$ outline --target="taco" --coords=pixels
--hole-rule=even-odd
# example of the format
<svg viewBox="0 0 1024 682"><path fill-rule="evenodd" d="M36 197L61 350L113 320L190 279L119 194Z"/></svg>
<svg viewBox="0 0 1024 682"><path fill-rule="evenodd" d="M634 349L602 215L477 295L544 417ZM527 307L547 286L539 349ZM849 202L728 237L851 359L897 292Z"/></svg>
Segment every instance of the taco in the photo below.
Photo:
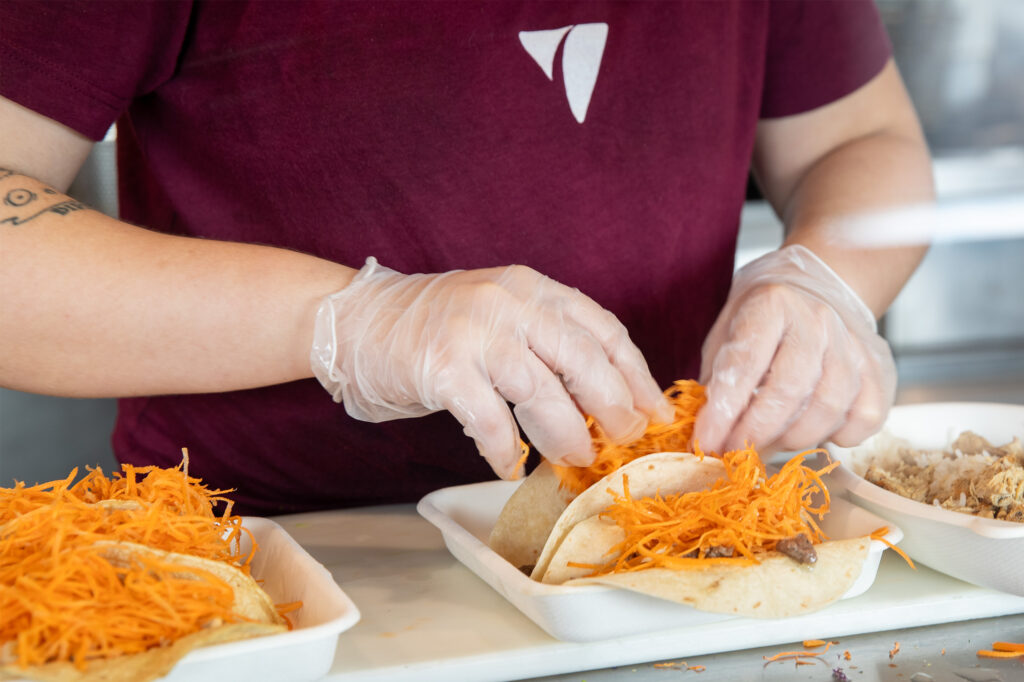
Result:
<svg viewBox="0 0 1024 682"><path fill-rule="evenodd" d="M603 512L618 496L623 494L623 485L628 480L633 493L640 497L649 497L661 491L670 492L682 492L702 489L711 485L725 474L720 461L713 458L701 458L691 454L668 452L651 454L629 462L585 490L572 500L555 523L545 543L530 578L543 581L553 557L565 538L579 522Z"/></svg>
<svg viewBox="0 0 1024 682"><path fill-rule="evenodd" d="M489 536L488 544L494 551L528 575L534 570L546 541L574 495L560 485L560 479L550 464L545 460L518 486L503 508Z"/></svg>
<svg viewBox="0 0 1024 682"><path fill-rule="evenodd" d="M815 522L828 511L828 497L818 472L803 466L804 455L795 456L774 476L766 476L755 451L749 449L727 453L720 459L673 453L645 456L626 465L582 494L577 510L567 509L548 541L551 557L532 577L548 584L606 584L689 605L697 609L753 617L780 618L816 610L841 598L858 579L871 542L869 537L828 540Z"/></svg>
<svg viewBox="0 0 1024 682"><path fill-rule="evenodd" d="M505 504L489 537L488 544L494 551L529 575L533 573L547 542L559 519L573 500L597 482L629 462L643 456L658 452L689 451L696 414L705 401L703 386L693 381L678 381L664 393L675 411L673 421L668 424L650 424L640 439L628 444L618 443L607 437L593 419L587 419L596 455L592 464L586 467L555 466L544 460L524 480ZM563 522L558 528L568 530Z"/></svg>
<svg viewBox="0 0 1024 682"><path fill-rule="evenodd" d="M753 447L706 457L691 439L696 414L705 401L703 388L694 382L678 382L666 394L676 407L675 421L668 425L652 425L638 442L627 445L612 444L592 426L597 457L592 466L578 469L540 465L503 509L489 544L500 554L522 567L524 557L537 557L529 572L532 579L551 584L607 584L682 603L704 610L758 617L785 617L814 610L840 598L858 579L870 544L870 537L830 541L816 524L829 509L829 495L820 477L835 465L815 471L803 465L807 452L794 457L770 477ZM533 509L543 509L542 518L532 525L525 522ZM680 447L681 452L659 452L668 445ZM522 527L530 527L529 533L515 534Z"/></svg>
<svg viewBox="0 0 1024 682"><path fill-rule="evenodd" d="M228 491L209 490L187 474L187 458L175 469L123 467L123 473L108 479L98 468L73 485L77 470L66 479L29 487L0 488L0 626L0 679L146 681L165 675L180 658L196 647L286 631L289 625L282 613L297 605L276 606L248 572L253 553L241 551L242 518L230 514L230 502L221 496ZM214 514L214 504L227 503L223 514Z"/></svg>
<svg viewBox="0 0 1024 682"><path fill-rule="evenodd" d="M17 660L19 652L12 646L0 660L0 679L26 679L57 682L134 682L152 680L166 675L182 657L199 647L284 632L289 627L272 602L251 576L224 562L167 552L132 543L98 542L93 545L69 550L63 561L80 569L67 571L64 580L74 586L86 573L95 588L94 604L68 603L60 617L64 625L78 621L83 625L101 623L123 639L117 646L128 653L110 657L98 657L94 645L89 660L60 660L59 652L51 661L23 666ZM27 631L28 641L41 634L60 649L60 634L38 628ZM94 644L101 639L104 631L91 632ZM162 641L170 631L170 640Z"/></svg>

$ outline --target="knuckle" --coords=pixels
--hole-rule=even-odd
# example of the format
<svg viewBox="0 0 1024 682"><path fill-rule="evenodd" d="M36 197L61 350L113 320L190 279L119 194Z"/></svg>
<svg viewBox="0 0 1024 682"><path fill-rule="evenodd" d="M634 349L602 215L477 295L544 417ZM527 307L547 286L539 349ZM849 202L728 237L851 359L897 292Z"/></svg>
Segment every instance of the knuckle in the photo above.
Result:
<svg viewBox="0 0 1024 682"><path fill-rule="evenodd" d="M518 286L528 286L546 278L543 275L531 267L519 264L514 264L507 267L502 278L506 278Z"/></svg>
<svg viewBox="0 0 1024 682"><path fill-rule="evenodd" d="M815 396L814 401L815 405L823 415L823 419L835 418L840 415L845 414L849 406L847 401L844 400L839 396L829 393L824 395Z"/></svg>
<svg viewBox="0 0 1024 682"><path fill-rule="evenodd" d="M508 419L499 413L484 410L473 414L466 426L473 431L475 437L487 442L493 448L500 447L508 428Z"/></svg>
<svg viewBox="0 0 1024 682"><path fill-rule="evenodd" d="M766 405L776 411L782 410L788 407L802 402L806 395L806 390L798 384L786 381L773 384L771 388L762 392L763 398Z"/></svg>
<svg viewBox="0 0 1024 682"><path fill-rule="evenodd" d="M874 402L858 406L854 411L851 420L856 422L861 425L864 430L870 431L875 430L883 423L887 411L880 405Z"/></svg>

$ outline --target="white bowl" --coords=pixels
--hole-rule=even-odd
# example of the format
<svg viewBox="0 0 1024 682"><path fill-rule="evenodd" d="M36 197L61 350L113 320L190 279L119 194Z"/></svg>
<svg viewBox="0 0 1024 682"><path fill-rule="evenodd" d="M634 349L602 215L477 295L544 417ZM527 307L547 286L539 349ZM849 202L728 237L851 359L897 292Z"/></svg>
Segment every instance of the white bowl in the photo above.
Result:
<svg viewBox="0 0 1024 682"><path fill-rule="evenodd" d="M1024 439L1024 405L984 403L929 403L893 407L882 431L855 448L843 448L830 444L826 446L833 458L843 464L830 474L830 489L834 492L844 491L850 500L899 526L906 534L900 546L911 558L939 571L970 583L1018 595L1024 595L1024 524L978 517L911 500L868 482L862 476L868 460L892 437L906 440L917 450L944 450L962 431L971 430L1000 446L1016 436Z"/></svg>

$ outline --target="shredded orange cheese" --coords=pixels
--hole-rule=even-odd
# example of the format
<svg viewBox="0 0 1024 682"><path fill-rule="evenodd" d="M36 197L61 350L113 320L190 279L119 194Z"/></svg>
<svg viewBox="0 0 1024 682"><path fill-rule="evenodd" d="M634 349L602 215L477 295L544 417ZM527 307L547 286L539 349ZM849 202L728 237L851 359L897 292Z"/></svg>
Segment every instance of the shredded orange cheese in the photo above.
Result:
<svg viewBox="0 0 1024 682"><path fill-rule="evenodd" d="M877 529L870 534L870 539L880 541L899 555L912 569L916 570L916 566L911 559L905 552L889 541L884 536L889 533L889 528L886 526Z"/></svg>
<svg viewBox="0 0 1024 682"><path fill-rule="evenodd" d="M1009 658L1024 657L1024 643L998 642L994 642L992 646L992 650L981 650L977 651L977 656L988 658Z"/></svg>
<svg viewBox="0 0 1024 682"><path fill-rule="evenodd" d="M692 452L692 437L697 414L706 401L704 386L692 380L680 380L664 392L674 408L674 418L670 424L651 424L639 439L629 444L618 444L610 440L592 418L587 418L596 454L594 462L587 467L569 467L557 465L553 467L561 482L562 487L578 494L605 476L615 471L623 465L644 455L665 451Z"/></svg>
<svg viewBox="0 0 1024 682"><path fill-rule="evenodd" d="M694 671L699 673L704 671L705 667L700 665L694 666L690 666L684 661L679 661L675 662L670 662L654 663L651 667L663 669L677 669Z"/></svg>
<svg viewBox="0 0 1024 682"><path fill-rule="evenodd" d="M232 611L234 591L222 578L202 569L165 563L154 556L137 553L123 566L105 556L114 542L139 543L160 550L227 562L247 572L253 552L240 552L241 518L231 514L231 502L221 495L230 491L209 489L187 474L187 454L179 468L123 466L123 472L108 478L97 467L76 483L77 468L65 479L33 486L19 482L12 488L0 488L0 644L22 666L69 660L81 669L90 661L140 652L211 625L241 621ZM224 503L223 514L216 516L214 506Z"/></svg>
<svg viewBox="0 0 1024 682"><path fill-rule="evenodd" d="M839 464L833 462L817 472L803 465L804 459L812 450L795 456L769 478L756 451L749 447L723 454L725 477L706 490L638 499L630 496L628 476L623 477L623 493L601 515L617 524L625 533L625 539L608 552L615 558L605 565L569 564L594 570L594 575L662 567L677 569L698 569L717 564L750 565L759 563L758 555L775 549L778 542L802 534L814 544L827 538L812 517L822 518L829 508L829 494L820 477ZM727 547L733 549L733 556L707 557L708 552L717 547ZM703 456L698 447L697 456Z"/></svg>
<svg viewBox="0 0 1024 682"><path fill-rule="evenodd" d="M777 662L783 660L794 660L800 665L803 658L814 658L822 655L825 652L799 651L784 651L771 656L763 656L763 660L767 663Z"/></svg>

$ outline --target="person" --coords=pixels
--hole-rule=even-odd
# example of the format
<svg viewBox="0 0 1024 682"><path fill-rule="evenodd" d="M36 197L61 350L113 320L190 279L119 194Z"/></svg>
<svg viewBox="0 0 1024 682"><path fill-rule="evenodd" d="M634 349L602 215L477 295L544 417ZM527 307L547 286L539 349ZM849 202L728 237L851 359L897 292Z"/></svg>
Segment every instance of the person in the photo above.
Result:
<svg viewBox="0 0 1024 682"><path fill-rule="evenodd" d="M191 470L212 486L235 489L239 510L267 514L411 500L435 488L519 473L521 434L550 461L584 466L593 456L584 414L622 442L670 414L660 390L676 379L699 377L709 391L695 431L703 449L716 451L750 441L764 448L799 448L830 438L849 445L877 430L894 396L893 358L874 325L923 255L920 248L854 251L829 239L826 227L849 212L929 199L932 191L928 150L870 0L623 3L440 2L366 3L171 0L164 2L19 2L0 5L0 172L3 307L0 311L0 382L13 389L61 395L120 397L113 446L121 462L174 466L187 446ZM740 210L750 169L787 228L785 245L732 276ZM120 219L108 217L63 194L91 148L117 122Z"/></svg>

